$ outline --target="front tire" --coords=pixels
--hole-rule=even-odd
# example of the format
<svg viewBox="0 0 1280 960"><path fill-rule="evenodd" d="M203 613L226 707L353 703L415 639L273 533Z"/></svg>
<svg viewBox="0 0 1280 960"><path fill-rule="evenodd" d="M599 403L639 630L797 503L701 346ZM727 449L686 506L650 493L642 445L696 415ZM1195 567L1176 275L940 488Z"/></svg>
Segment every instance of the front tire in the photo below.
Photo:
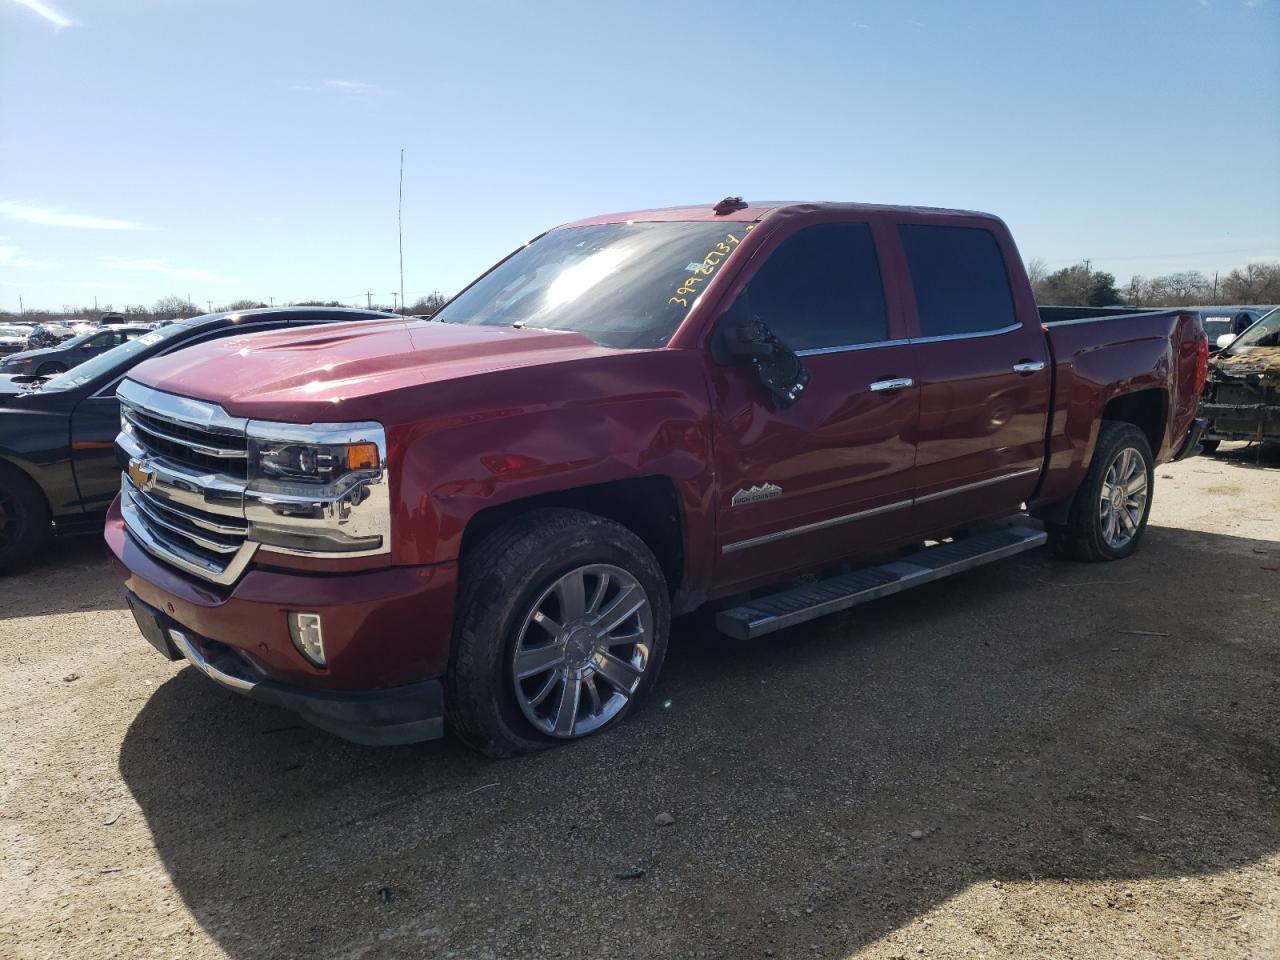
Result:
<svg viewBox="0 0 1280 960"><path fill-rule="evenodd" d="M41 551L51 536L50 515L48 506L40 490L26 475L11 467L0 465L0 574L9 573L23 566Z"/></svg>
<svg viewBox="0 0 1280 960"><path fill-rule="evenodd" d="M1051 546L1061 556L1087 562L1109 561L1128 557L1136 550L1146 527L1153 492L1154 466L1149 443L1144 433L1131 423L1104 420L1100 430L1091 464L1075 496L1065 525L1049 528Z"/></svg>
<svg viewBox="0 0 1280 960"><path fill-rule="evenodd" d="M40 366L36 372L36 376L53 376L65 372L68 368L63 364L55 362L50 362Z"/></svg>
<svg viewBox="0 0 1280 960"><path fill-rule="evenodd" d="M489 756L508 757L590 735L619 723L653 687L666 652L670 615L668 589L662 570L650 549L629 529L596 515L569 509L542 509L517 518L488 536L463 562L452 654L446 680L446 716L451 729L464 743Z"/></svg>
<svg viewBox="0 0 1280 960"><path fill-rule="evenodd" d="M1200 452L1206 455L1212 455L1218 450L1221 441L1217 440L1202 440L1200 444L1201 449Z"/></svg>

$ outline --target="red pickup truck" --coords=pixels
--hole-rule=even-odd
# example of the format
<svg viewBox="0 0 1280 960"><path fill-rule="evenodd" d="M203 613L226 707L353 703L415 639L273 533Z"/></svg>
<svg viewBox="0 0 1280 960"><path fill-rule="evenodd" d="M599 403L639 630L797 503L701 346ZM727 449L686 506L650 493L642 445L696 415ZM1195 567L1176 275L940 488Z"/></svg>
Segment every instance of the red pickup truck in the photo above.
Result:
<svg viewBox="0 0 1280 960"><path fill-rule="evenodd" d="M999 218L975 212L835 203L749 204L733 197L714 206L601 216L549 230L498 263L430 320L370 322L224 339L139 365L121 387L123 486L105 527L141 631L158 650L240 693L294 710L318 726L361 743L400 743L440 736L445 726L479 751L505 756L590 734L621 720L653 686L667 647L670 618L714 601L720 630L747 639L1050 542L1063 554L1083 560L1123 559L1139 545L1151 502L1155 464L1196 452L1208 346L1197 314L1172 311L1098 316L1079 308L1038 309L1011 236Z"/></svg>

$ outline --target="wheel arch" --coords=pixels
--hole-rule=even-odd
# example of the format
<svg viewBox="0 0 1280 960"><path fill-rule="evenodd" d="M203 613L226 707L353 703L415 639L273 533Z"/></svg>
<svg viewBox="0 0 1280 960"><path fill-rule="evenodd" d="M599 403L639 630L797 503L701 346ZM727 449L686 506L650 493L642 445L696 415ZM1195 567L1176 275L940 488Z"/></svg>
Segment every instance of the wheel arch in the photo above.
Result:
<svg viewBox="0 0 1280 960"><path fill-rule="evenodd" d="M1168 418L1168 397L1166 391L1159 388L1150 388L1116 396L1109 400L1102 412L1101 420L1131 423L1142 431L1148 440L1153 458L1158 458L1162 446Z"/></svg>
<svg viewBox="0 0 1280 960"><path fill-rule="evenodd" d="M513 519L533 510L551 507L574 509L606 518L624 526L642 540L654 554L668 583L669 592L675 595L683 585L685 574L685 531L679 496L674 482L664 474L604 482L529 496L482 509L470 518L464 529L459 554L460 562L490 534Z"/></svg>

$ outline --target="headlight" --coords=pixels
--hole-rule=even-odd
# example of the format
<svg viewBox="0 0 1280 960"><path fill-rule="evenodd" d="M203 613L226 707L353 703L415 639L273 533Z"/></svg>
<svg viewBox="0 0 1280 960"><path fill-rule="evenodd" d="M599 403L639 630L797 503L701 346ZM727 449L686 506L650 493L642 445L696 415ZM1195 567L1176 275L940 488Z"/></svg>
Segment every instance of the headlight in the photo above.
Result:
<svg viewBox="0 0 1280 960"><path fill-rule="evenodd" d="M390 501L385 466L386 451L385 432L377 423L295 425L250 421L247 430L247 480L245 508L250 538L278 551L313 556L345 556L384 553L390 551Z"/></svg>
<svg viewBox="0 0 1280 960"><path fill-rule="evenodd" d="M381 465L380 450L375 442L362 442L343 444L327 444L251 439L248 444L250 461L258 476L305 483L330 484L349 474L379 470Z"/></svg>

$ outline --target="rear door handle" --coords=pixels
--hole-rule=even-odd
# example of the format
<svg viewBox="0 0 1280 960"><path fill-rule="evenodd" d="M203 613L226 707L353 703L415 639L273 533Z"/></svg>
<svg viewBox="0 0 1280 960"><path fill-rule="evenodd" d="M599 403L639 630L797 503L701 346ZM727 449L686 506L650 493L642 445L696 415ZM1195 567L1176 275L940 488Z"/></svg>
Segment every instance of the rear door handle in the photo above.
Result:
<svg viewBox="0 0 1280 960"><path fill-rule="evenodd" d="M1041 371L1046 367L1044 361L1021 361L1013 365L1012 369L1015 373L1025 376Z"/></svg>
<svg viewBox="0 0 1280 960"><path fill-rule="evenodd" d="M912 387L914 382L912 378L892 378L873 382L869 385L869 389L873 392L890 392Z"/></svg>

